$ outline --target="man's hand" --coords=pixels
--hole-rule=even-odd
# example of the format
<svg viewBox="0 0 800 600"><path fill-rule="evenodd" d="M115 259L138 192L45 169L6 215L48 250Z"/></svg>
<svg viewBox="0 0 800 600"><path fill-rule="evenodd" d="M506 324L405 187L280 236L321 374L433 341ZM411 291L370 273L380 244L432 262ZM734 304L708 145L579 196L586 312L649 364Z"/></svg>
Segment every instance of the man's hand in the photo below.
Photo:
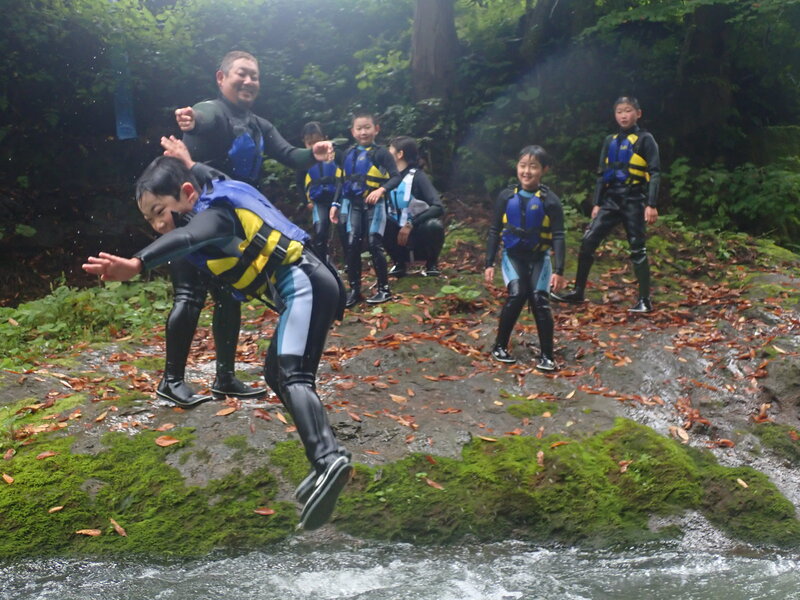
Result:
<svg viewBox="0 0 800 600"><path fill-rule="evenodd" d="M412 223L408 222L398 231L397 242L399 246L405 247L407 244L413 227Z"/></svg>
<svg viewBox="0 0 800 600"><path fill-rule="evenodd" d="M658 215L657 208L649 206L648 205L645 209L644 217L647 224L653 224L657 221Z"/></svg>
<svg viewBox="0 0 800 600"><path fill-rule="evenodd" d="M186 107L182 108L175 109L175 115L177 124L181 131L185 132L192 131L195 127L196 123L194 110L190 107Z"/></svg>
<svg viewBox="0 0 800 600"><path fill-rule="evenodd" d="M595 205L592 210L591 214L591 218L594 219L600 211L600 207L599 205Z"/></svg>
<svg viewBox="0 0 800 600"><path fill-rule="evenodd" d="M164 137L162 135L160 142L164 150L164 155L180 159L186 166L190 170L196 162L192 160L188 149L183 141L178 139L174 136Z"/></svg>
<svg viewBox="0 0 800 600"><path fill-rule="evenodd" d="M328 162L334 160L335 155L333 145L331 141L326 140L317 142L313 145L312 150L315 160L322 162Z"/></svg>
<svg viewBox="0 0 800 600"><path fill-rule="evenodd" d="M556 292L566 287L566 280L563 276L553 273L550 279L550 287L551 291L555 291Z"/></svg>
<svg viewBox="0 0 800 600"><path fill-rule="evenodd" d="M334 206L333 205L330 209L329 214L329 218L332 223L337 224L339 223L339 208Z"/></svg>
<svg viewBox="0 0 800 600"><path fill-rule="evenodd" d="M82 267L88 273L100 276L101 280L106 281L126 281L132 278L141 272L142 268L142 261L138 258L134 258L128 259L107 253L101 252L98 257L90 256L87 263L83 264Z"/></svg>
<svg viewBox="0 0 800 600"><path fill-rule="evenodd" d="M485 269L484 276L484 281L487 285L491 285L493 283L495 271L494 267L488 267Z"/></svg>
<svg viewBox="0 0 800 600"><path fill-rule="evenodd" d="M370 193L365 199L365 203L372 205L376 204L381 198L386 191L383 187L380 187Z"/></svg>

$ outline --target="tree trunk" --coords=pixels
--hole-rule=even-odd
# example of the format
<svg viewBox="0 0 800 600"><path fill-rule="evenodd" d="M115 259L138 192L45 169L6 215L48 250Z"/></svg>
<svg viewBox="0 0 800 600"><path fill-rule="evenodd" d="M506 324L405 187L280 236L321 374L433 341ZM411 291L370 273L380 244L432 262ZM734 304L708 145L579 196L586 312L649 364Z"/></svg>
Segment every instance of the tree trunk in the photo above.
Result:
<svg viewBox="0 0 800 600"><path fill-rule="evenodd" d="M446 98L454 83L455 67L458 54L458 43L454 18L454 0L417 0L414 18L411 65L413 87L415 100L437 97Z"/></svg>

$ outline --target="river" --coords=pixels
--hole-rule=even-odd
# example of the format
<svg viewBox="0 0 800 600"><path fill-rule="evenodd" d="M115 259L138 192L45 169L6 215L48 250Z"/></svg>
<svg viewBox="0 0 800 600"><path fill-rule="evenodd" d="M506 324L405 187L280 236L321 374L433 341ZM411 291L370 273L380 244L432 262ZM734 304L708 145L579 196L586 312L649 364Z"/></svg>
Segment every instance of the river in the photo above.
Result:
<svg viewBox="0 0 800 600"><path fill-rule="evenodd" d="M800 556L728 549L724 551L689 549L671 544L616 551L545 548L521 542L432 547L338 539L312 543L300 537L263 552L218 555L196 560L135 560L49 559L0 562L0 599L5 600L356 600L507 600L516 599L713 600L800 599Z"/></svg>

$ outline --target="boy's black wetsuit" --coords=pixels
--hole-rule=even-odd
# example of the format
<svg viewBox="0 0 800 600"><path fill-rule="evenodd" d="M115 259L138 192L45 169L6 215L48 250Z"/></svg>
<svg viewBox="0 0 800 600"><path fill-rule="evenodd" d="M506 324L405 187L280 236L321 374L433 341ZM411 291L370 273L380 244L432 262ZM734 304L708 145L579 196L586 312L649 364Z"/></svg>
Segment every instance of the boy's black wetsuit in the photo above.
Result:
<svg viewBox="0 0 800 600"><path fill-rule="evenodd" d="M351 307L361 300L361 249L364 238L368 236L368 245L377 279L378 291L369 301L384 301L391 298L388 281L388 268L383 245L383 239L386 222L386 204L384 196L375 205L368 205L365 201L366 196L390 178L398 175L395 160L386 147L380 146L361 147L357 145L352 147L344 154L342 167L343 175L342 200L334 205L341 205L346 199L347 205L348 258L347 263L348 282L351 289L346 306Z"/></svg>
<svg viewBox="0 0 800 600"><path fill-rule="evenodd" d="M158 395L184 406L191 406L209 398L195 393L184 381L185 367L201 310L210 289L215 302L212 329L215 341L217 358L217 377L211 389L215 394L242 397L263 395L264 390L244 385L234 376L235 356L241 320L241 304L186 261L177 260L170 263L173 288L173 305L166 323L166 361L164 378L159 385ZM296 148L287 142L269 121L235 105L222 97L214 100L200 102L193 107L195 114L195 129L184 134L183 139L193 158L223 172L235 173L234 177L256 186L265 154L292 168L305 168L315 162L311 150Z"/></svg>
<svg viewBox="0 0 800 600"><path fill-rule="evenodd" d="M318 256L327 258L329 254L328 249L331 232L330 210L332 203L340 197L342 182L341 159L340 154L337 150L335 161L326 162L318 162L302 173L301 187L304 191L306 200L312 204L313 244Z"/></svg>
<svg viewBox="0 0 800 600"><path fill-rule="evenodd" d="M583 301L585 287L597 247L616 225L621 223L625 229L630 249L630 257L639 286L639 299L650 303L650 274L645 242L645 206L656 208L660 177L660 161L658 145L650 133L636 126L606 137L601 151L597 182L593 197L593 205L601 207L598 213L590 223L583 236L578 256L578 265L574 289L568 293L554 298L574 302ZM613 147L618 155L618 148L626 142L632 146L629 160L615 162L613 156L609 159L609 149Z"/></svg>
<svg viewBox="0 0 800 600"><path fill-rule="evenodd" d="M501 267L508 292L507 300L501 311L495 348L507 349L512 331L524 305L527 301L536 321L542 357L553 361L553 343L554 321L549 303L549 281L552 271L559 275L563 275L566 251L563 208L559 197L543 185L535 193L527 192L511 187L500 192L495 204L487 242L486 268L493 267L502 235L504 242ZM536 242L531 249L530 244L520 243L510 248L508 226L511 221L509 217L509 202L516 197L530 203L534 195L541 199L544 215L541 227L531 233ZM552 248L555 260L555 267L551 269L548 251ZM520 233L517 238L526 237Z"/></svg>
<svg viewBox="0 0 800 600"><path fill-rule="evenodd" d="M408 167L398 174L401 183L386 195L388 219L384 235L384 243L387 251L395 263L394 274L404 275L407 264L411 258L410 253L414 252L414 259L426 261L426 272L434 273L438 271L438 260L444 241L444 226L441 219L444 210L439 193L425 173L419 168ZM397 240L399 231L406 223L410 224L411 230L407 244L402 247ZM422 212L416 213L413 200L421 200L427 204L428 208Z"/></svg>
<svg viewBox="0 0 800 600"><path fill-rule="evenodd" d="M177 228L162 236L136 255L147 269L183 258L225 287L228 292L238 298L259 298L280 313L263 369L265 379L291 414L315 473L315 484L309 493L300 521L306 529L314 529L326 521L333 509L330 496L333 485L333 503L350 472L349 454L337 443L315 388L316 374L329 330L335 318L341 318L344 298L343 288L334 270L306 246L308 235L266 202L257 190L241 182L215 178L204 186L193 212L176 218ZM197 170L205 167L198 165L192 170L208 183L209 178Z"/></svg>

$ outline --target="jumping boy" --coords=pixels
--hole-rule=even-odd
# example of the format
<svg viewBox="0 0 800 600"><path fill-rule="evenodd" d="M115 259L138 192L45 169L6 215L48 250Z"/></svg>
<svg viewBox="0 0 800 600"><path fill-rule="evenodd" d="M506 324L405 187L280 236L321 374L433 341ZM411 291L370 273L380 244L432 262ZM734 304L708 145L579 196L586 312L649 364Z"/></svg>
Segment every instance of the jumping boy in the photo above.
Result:
<svg viewBox="0 0 800 600"><path fill-rule="evenodd" d="M356 143L345 153L342 166L343 176L342 199L332 204L330 218L333 223L339 223L339 212L343 201L349 205L347 219L348 243L347 273L350 290L345 306L352 307L364 299L361 293L361 248L364 237L368 235L368 244L377 280L377 292L365 301L370 304L378 304L392 300L388 279L388 268L383 246L383 238L386 222L386 204L384 199L371 193L384 182L398 174L394 159L385 147L373 144L381 128L372 113L356 113L353 118L351 132Z"/></svg>
<svg viewBox="0 0 800 600"><path fill-rule="evenodd" d="M643 113L637 100L632 97L619 97L614 104L615 119L620 128L618 133L609 135L603 143L598 170L598 177L593 199L592 219L583 236L578 256L578 263L574 289L564 294L552 293L551 297L559 302L582 303L589 274L597 247L616 225L622 223L625 229L630 249L630 257L639 287L639 295L637 303L627 311L637 313L650 313L653 309L650 293L650 270L645 244L645 224L654 224L659 216L656 207L660 177L660 162L658 145L651 134L639 128L637 124Z"/></svg>
<svg viewBox="0 0 800 600"><path fill-rule="evenodd" d="M180 159L163 155L152 162L137 181L135 195L141 212L161 237L129 259L105 253L89 258L82 268L106 281L122 281L130 279L142 271L183 257L222 284L238 299L259 298L280 313L266 358L264 378L291 414L314 472L297 490L296 495L304 505L300 518L301 527L317 529L331 517L337 499L352 471L349 455L336 441L315 387L316 373L329 329L334 319L341 314L343 296L335 272L306 247L308 235L289 221L254 188L244 183L219 177L210 181L201 191L193 174Z"/></svg>

